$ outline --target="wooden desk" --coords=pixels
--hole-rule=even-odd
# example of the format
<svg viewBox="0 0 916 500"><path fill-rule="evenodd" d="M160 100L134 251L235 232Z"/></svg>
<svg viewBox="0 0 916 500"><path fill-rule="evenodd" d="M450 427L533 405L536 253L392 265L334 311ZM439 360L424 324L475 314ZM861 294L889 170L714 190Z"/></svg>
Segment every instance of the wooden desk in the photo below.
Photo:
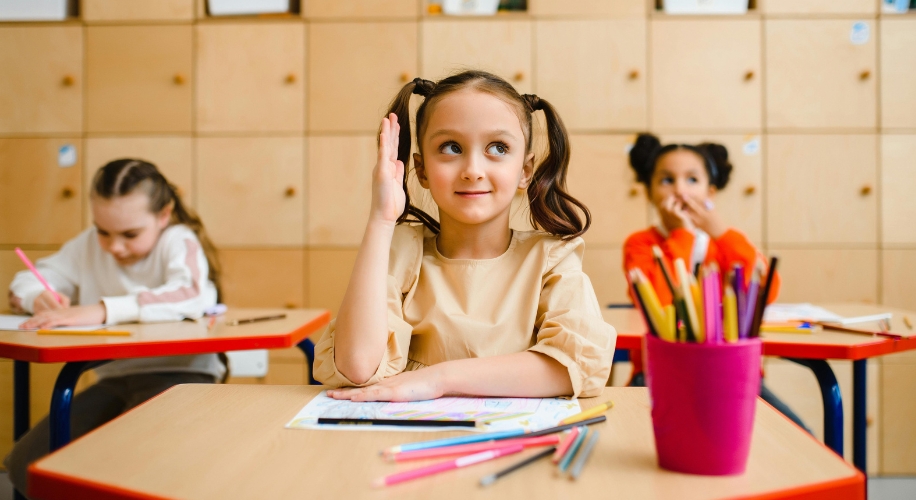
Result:
<svg viewBox="0 0 916 500"><path fill-rule="evenodd" d="M697 499L732 497L763 498L806 494L835 499L865 498L864 476L760 400L758 405L748 470L744 475L727 477L694 476L667 471L657 468L647 388L606 388L602 397L579 400L584 409L611 398L615 403L606 423L597 425L602 437L579 482L555 477L547 460L506 477L486 489L478 487L479 478L521 459L522 454L382 489L370 488L373 478L420 465L416 463L394 464L382 461L377 451L397 443L455 435L451 433L291 430L283 427L321 388L310 386L247 386L181 385L170 390L105 425L30 467L30 497L42 500L74 499L163 498L204 499L294 498L465 499L471 498L518 499L592 498Z"/></svg>
<svg viewBox="0 0 916 500"><path fill-rule="evenodd" d="M916 324L916 312L876 305L848 303L819 304L826 309L845 317L861 316L889 312L893 313L892 332L909 337L898 340L882 337L827 331L809 334L763 333L763 355L784 357L810 368L818 379L824 404L824 441L839 454L843 455L843 411L839 387L832 370L825 360L830 359L853 360L853 461L860 471L866 471L866 359L873 357L916 349L916 330L907 329L902 319L905 315ZM603 310L604 320L616 328L618 333L617 348L641 351L646 326L639 312L632 308L608 308ZM862 324L855 327L877 328L877 324Z"/></svg>
<svg viewBox="0 0 916 500"><path fill-rule="evenodd" d="M292 347L297 345L313 333L324 327L329 322L329 313L323 310L242 309L233 307L226 315L219 317L213 329L207 329L207 320L174 322L118 325L114 329L131 331L131 336L105 336L38 335L32 332L0 331L0 357L15 359L14 376L14 438L17 439L29 429L29 362L67 362L58 377L52 396L50 416L51 422L51 450L70 442L70 402L78 377L86 370L112 360L128 358L216 353L225 351ZM226 320L271 315L285 313L286 319L228 326Z"/></svg>

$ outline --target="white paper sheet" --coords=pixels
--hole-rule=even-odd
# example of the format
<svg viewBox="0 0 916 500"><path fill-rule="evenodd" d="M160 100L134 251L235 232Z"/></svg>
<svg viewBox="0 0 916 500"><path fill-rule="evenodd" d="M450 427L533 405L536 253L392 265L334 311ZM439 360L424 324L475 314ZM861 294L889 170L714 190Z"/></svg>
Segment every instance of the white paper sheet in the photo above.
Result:
<svg viewBox="0 0 916 500"><path fill-rule="evenodd" d="M560 420L580 412L579 401L556 398L463 398L447 397L434 400L410 402L362 402L340 401L329 398L323 390L299 412L285 427L292 429L373 430L398 431L429 431L458 430L488 432L521 429L534 430L555 426ZM406 419L429 420L449 419L460 420L476 420L485 424L475 429L464 427L442 428L395 426L317 425L318 417L373 419Z"/></svg>
<svg viewBox="0 0 916 500"><path fill-rule="evenodd" d="M784 322L796 320L803 320L833 322L842 321L842 317L824 308L807 303L790 304L780 303L775 303L767 306L765 310L763 320L767 322Z"/></svg>
<svg viewBox="0 0 916 500"><path fill-rule="evenodd" d="M32 316L12 315L4 315L0 314L0 331L36 331L39 329L20 329L19 325L30 318ZM86 331L97 330L107 328L107 325L98 324L100 325L67 326L63 326L49 329L50 330L58 329L63 330L77 330Z"/></svg>

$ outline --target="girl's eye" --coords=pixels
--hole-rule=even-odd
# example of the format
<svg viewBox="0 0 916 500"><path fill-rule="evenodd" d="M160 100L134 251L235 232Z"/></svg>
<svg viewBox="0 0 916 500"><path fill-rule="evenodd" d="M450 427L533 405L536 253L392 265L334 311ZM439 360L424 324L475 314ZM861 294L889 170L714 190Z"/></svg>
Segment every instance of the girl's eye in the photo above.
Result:
<svg viewBox="0 0 916 500"><path fill-rule="evenodd" d="M669 177L665 177L661 179L660 183L663 185L668 185L673 183L673 178Z"/></svg>
<svg viewBox="0 0 916 500"><path fill-rule="evenodd" d="M498 156L506 155L508 152L508 148L505 144L499 143L490 145L487 149L487 154Z"/></svg>
<svg viewBox="0 0 916 500"><path fill-rule="evenodd" d="M688 180L690 183L694 184L698 183L698 181L697 177L689 177Z"/></svg>
<svg viewBox="0 0 916 500"><path fill-rule="evenodd" d="M97 229L97 233L101 236L104 237L108 237L109 235L107 232L100 230Z"/></svg>
<svg viewBox="0 0 916 500"><path fill-rule="evenodd" d="M128 239L133 239L138 236L137 233L129 232L128 233L124 233L124 237Z"/></svg>
<svg viewBox="0 0 916 500"><path fill-rule="evenodd" d="M451 155L456 155L461 154L461 150L460 146L456 143L452 142L448 142L440 146L440 152L444 154Z"/></svg>

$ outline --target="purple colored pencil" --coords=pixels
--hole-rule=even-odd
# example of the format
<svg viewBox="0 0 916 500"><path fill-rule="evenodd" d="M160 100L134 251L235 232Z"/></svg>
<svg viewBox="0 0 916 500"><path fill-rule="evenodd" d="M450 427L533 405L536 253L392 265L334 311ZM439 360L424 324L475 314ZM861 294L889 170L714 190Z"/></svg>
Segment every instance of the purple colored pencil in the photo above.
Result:
<svg viewBox="0 0 916 500"><path fill-rule="evenodd" d="M747 299L744 275L744 269L742 265L736 264L733 269L733 288L736 294L737 316L740 325L741 319L744 318L744 314L747 306ZM740 326L739 327L739 338L743 338L740 333Z"/></svg>
<svg viewBox="0 0 916 500"><path fill-rule="evenodd" d="M722 310L723 304L722 283L720 273L715 269L713 282L714 290L714 304L715 320L716 342L719 343L724 342L723 319Z"/></svg>
<svg viewBox="0 0 916 500"><path fill-rule="evenodd" d="M754 316L757 303L757 299L759 287L759 273L755 272L751 280L746 298L746 308L740 322L739 329L739 338L748 338L753 321Z"/></svg>

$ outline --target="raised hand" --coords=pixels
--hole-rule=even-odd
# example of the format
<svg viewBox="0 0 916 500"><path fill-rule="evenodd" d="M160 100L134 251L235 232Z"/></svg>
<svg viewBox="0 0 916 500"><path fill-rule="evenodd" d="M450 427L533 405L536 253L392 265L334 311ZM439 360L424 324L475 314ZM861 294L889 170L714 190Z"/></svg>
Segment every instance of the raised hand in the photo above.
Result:
<svg viewBox="0 0 916 500"><path fill-rule="evenodd" d="M397 159L400 127L397 120L397 116L393 113L382 120L379 142L377 162L373 172L373 185L372 206L370 216L370 222L374 220L390 223L395 223L402 213L404 209L406 198L403 186L404 172L405 168L403 162Z"/></svg>

